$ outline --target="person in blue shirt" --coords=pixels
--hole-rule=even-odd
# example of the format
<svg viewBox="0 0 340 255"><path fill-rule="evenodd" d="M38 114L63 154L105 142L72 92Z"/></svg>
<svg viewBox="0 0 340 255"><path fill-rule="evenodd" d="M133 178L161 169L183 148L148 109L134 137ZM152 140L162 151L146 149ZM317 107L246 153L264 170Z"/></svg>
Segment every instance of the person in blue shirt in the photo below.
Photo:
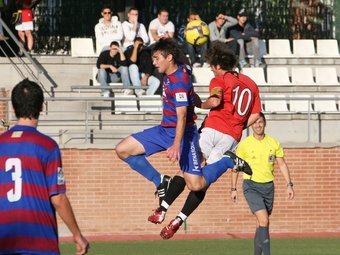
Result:
<svg viewBox="0 0 340 255"><path fill-rule="evenodd" d="M56 213L57 212L72 234L79 255L86 254L89 248L89 243L83 236L79 228L70 203L66 194L66 188L59 147L53 139L41 133L37 129L39 115L42 109L44 100L43 92L40 86L34 82L25 79L14 87L12 93L12 104L18 121L16 125L4 133L0 135L0 220L0 255L19 254L59 255L58 238L58 231Z"/></svg>

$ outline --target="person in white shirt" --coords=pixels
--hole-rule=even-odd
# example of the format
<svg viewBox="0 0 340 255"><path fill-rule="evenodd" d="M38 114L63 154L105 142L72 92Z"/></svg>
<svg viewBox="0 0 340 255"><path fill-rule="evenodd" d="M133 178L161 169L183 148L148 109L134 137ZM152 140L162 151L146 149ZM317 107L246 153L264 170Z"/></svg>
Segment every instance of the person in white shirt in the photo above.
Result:
<svg viewBox="0 0 340 255"><path fill-rule="evenodd" d="M99 53L104 50L108 50L110 47L111 42L114 41L118 42L121 47L121 41L123 38L123 31L121 22L119 20L118 16L112 16L112 12L110 7L106 6L104 6L101 11L102 18L99 19L99 23L95 26L96 47L97 52Z"/></svg>
<svg viewBox="0 0 340 255"><path fill-rule="evenodd" d="M158 41L162 38L172 38L174 37L175 29L174 24L170 21L169 20L169 13L167 9L163 8L158 11L158 17L151 21L149 25L149 29L148 33L150 40L150 45L151 45Z"/></svg>
<svg viewBox="0 0 340 255"><path fill-rule="evenodd" d="M124 51L130 46L132 46L136 37L141 37L143 40L145 46L149 43L149 38L146 29L144 25L138 22L138 9L134 7L133 7L129 9L128 14L128 20L123 22L122 26L123 28L123 32L124 36L123 41L123 45Z"/></svg>

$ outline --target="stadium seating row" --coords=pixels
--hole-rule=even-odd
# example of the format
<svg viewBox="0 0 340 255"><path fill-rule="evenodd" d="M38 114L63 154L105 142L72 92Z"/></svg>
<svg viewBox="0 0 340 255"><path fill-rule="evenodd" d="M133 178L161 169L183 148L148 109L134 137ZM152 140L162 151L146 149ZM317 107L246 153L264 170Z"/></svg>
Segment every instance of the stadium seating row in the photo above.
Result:
<svg viewBox="0 0 340 255"><path fill-rule="evenodd" d="M266 67L266 79L265 76L265 70L262 68L243 68L242 73L252 78L259 86L263 85L284 86L339 86L340 84L338 79L337 70L335 67L292 67L290 68L291 76L288 67Z"/></svg>
<svg viewBox="0 0 340 255"><path fill-rule="evenodd" d="M274 95L265 95L261 97L263 103L263 107L264 111L272 113L316 113L335 113L340 114L339 108L340 104L337 97L330 95L318 95L317 98L307 95L292 95L288 96Z"/></svg>
<svg viewBox="0 0 340 255"><path fill-rule="evenodd" d="M261 54L264 58L269 57L338 57L339 55L338 43L336 39L320 39L316 40L316 48L314 44L314 40L310 39L301 39L292 41L293 51L291 48L291 44L290 40L286 39L270 39L268 42L269 52L267 55L265 40L261 40ZM71 38L71 57L95 57L99 55L99 53L95 51L92 38Z"/></svg>
<svg viewBox="0 0 340 255"><path fill-rule="evenodd" d="M339 57L338 43L336 39L320 39L316 40L316 48L313 39L302 39L296 40L292 40L293 50L291 50L291 45L289 39L269 39L269 54L263 57L265 58L268 57Z"/></svg>

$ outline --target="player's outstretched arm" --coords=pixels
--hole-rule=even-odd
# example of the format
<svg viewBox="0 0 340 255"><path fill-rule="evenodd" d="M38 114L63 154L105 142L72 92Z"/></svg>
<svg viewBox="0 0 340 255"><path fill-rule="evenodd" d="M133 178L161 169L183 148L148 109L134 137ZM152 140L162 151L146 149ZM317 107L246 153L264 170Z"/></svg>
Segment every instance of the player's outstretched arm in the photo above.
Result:
<svg viewBox="0 0 340 255"><path fill-rule="evenodd" d="M76 250L77 250L76 254L78 255L82 255L87 253L89 248L89 243L82 235L78 225L68 198L65 193L55 195L51 197L51 201L56 210L58 214L67 226L73 235L74 242L76 243Z"/></svg>

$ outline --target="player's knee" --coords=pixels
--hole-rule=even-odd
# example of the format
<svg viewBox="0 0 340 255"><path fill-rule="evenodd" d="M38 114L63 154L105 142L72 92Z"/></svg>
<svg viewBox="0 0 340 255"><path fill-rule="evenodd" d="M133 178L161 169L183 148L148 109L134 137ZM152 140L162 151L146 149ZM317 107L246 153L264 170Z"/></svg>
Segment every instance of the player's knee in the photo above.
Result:
<svg viewBox="0 0 340 255"><path fill-rule="evenodd" d="M195 181L188 180L187 179L186 184L189 190L194 191L198 191L203 189L204 188L199 182Z"/></svg>
<svg viewBox="0 0 340 255"><path fill-rule="evenodd" d="M268 227L269 225L269 218L264 217L260 219L258 219L259 221L259 225L263 227Z"/></svg>
<svg viewBox="0 0 340 255"><path fill-rule="evenodd" d="M124 145L124 141L120 142L119 144L117 144L115 148L117 156L121 159L125 159L128 155L127 156L127 152Z"/></svg>

